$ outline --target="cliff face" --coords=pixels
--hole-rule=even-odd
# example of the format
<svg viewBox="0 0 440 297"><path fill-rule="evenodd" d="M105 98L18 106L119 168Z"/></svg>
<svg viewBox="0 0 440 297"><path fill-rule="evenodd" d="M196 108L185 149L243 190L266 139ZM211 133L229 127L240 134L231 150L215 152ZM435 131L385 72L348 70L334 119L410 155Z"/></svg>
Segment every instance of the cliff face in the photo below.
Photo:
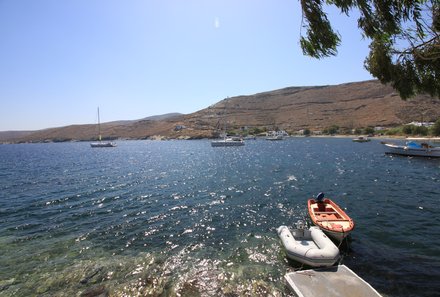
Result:
<svg viewBox="0 0 440 297"><path fill-rule="evenodd" d="M332 86L306 87L292 87L246 96L240 96L228 98L202 110L186 115L174 114L164 117L153 117L135 121L117 122L101 124L102 135L107 138L127 138L142 139L156 135L160 135L173 138L184 137L211 137L216 128L225 124L230 128L249 127L255 127L271 129L278 128L291 132L306 128L313 130L320 130L335 125L348 129L372 126L394 126L403 124L413 121L434 121L440 118L440 100L426 95L420 95L410 100L404 101L399 96L390 86L386 86L377 81L366 81ZM71 126L41 130L7 140L18 141L42 141L91 140L96 139L97 130L95 125L76 125Z"/></svg>

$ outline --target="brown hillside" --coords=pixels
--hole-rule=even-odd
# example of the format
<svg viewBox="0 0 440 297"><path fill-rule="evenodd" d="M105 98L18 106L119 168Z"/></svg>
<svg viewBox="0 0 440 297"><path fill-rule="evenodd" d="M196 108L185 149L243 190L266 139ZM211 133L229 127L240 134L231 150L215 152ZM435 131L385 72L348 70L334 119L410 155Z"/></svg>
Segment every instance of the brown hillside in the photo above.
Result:
<svg viewBox="0 0 440 297"><path fill-rule="evenodd" d="M383 85L377 81L367 81L363 82L350 83L333 86L307 87L292 87L253 95L232 97L221 101L207 108L188 115L174 115L170 117L152 119L150 118L136 121L107 123L101 125L103 137L111 139L121 138L142 139L158 135L174 138L185 137L199 138L204 137L211 137L216 128L226 123L228 128L255 127L271 129L278 128L292 132L306 128L314 130L320 130L335 125L345 128L360 128L370 126L395 126L414 121L434 121L440 118L440 100L426 95L420 95L410 100L404 101L399 96L390 86ZM76 125L64 127L48 129L37 131L23 137L12 139L16 141L42 141L91 140L96 139L97 131L96 125ZM184 129L175 129L180 126Z"/></svg>
<svg viewBox="0 0 440 297"><path fill-rule="evenodd" d="M413 121L427 120L434 121L440 117L440 101L424 94L407 101L402 100L392 88L381 84L377 81L356 82L334 86L289 88L247 96L234 97L220 102L208 108L185 117L187 121L199 122L203 126L213 122L226 111L228 124L236 126L258 126L275 127L291 131L307 128L317 130L336 125L346 128L354 128L372 126L394 126L404 124Z"/></svg>

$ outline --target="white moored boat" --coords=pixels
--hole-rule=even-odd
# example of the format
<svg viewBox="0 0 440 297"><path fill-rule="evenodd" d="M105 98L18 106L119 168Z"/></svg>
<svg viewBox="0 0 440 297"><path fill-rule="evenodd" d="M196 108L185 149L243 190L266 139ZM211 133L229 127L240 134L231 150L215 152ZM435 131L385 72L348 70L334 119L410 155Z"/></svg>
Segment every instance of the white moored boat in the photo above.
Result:
<svg viewBox="0 0 440 297"><path fill-rule="evenodd" d="M112 147L116 147L116 143L109 141L102 141L101 130L100 122L99 107L98 108L98 128L99 132L98 137L98 142L96 142L90 143L91 147L94 148L103 148Z"/></svg>
<svg viewBox="0 0 440 297"><path fill-rule="evenodd" d="M354 142L369 142L370 140L369 138L365 136L366 137L362 136L358 136L360 137L357 137L351 140Z"/></svg>
<svg viewBox="0 0 440 297"><path fill-rule="evenodd" d="M211 146L214 147L224 147L237 146L241 146L245 145L245 143L241 137L225 137L225 138L218 140L214 140L211 142Z"/></svg>
<svg viewBox="0 0 440 297"><path fill-rule="evenodd" d="M416 142L411 141L406 143L406 145L395 145L397 144L384 143L387 149L386 154L392 154L408 156L434 157L439 158L440 156L440 147L432 146L426 143L422 143L420 144Z"/></svg>
<svg viewBox="0 0 440 297"><path fill-rule="evenodd" d="M287 226L281 226L276 230L281 240L286 252L286 256L291 259L313 267L332 266L337 262L340 256L338 247L328 238L320 228L314 226L307 229L305 229L302 222L298 222L296 228L292 230L293 234Z"/></svg>
<svg viewBox="0 0 440 297"><path fill-rule="evenodd" d="M220 134L222 138L211 141L211 146L214 147L231 147L244 146L245 144L242 137L234 136L228 136L227 133L227 121L223 118L218 121L216 128L220 127L220 123L223 122L223 133ZM226 107L228 100L229 102L229 96L228 99L225 99L225 110L224 114L228 114L226 112Z"/></svg>

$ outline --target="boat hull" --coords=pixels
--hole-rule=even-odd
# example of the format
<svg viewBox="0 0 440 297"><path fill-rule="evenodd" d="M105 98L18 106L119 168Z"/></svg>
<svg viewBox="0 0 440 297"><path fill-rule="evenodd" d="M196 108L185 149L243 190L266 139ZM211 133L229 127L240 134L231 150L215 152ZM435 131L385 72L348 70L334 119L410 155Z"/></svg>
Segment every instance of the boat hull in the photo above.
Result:
<svg viewBox="0 0 440 297"><path fill-rule="evenodd" d="M317 227L312 227L308 229L294 229L292 233L287 226L280 226L277 230L278 235L281 240L286 252L286 256L290 259L314 267L325 267L334 265L340 257L339 250L333 242Z"/></svg>
<svg viewBox="0 0 440 297"><path fill-rule="evenodd" d="M97 143L92 143L90 144L92 148L101 148L112 147L116 147L116 144L111 142L99 142Z"/></svg>
<svg viewBox="0 0 440 297"><path fill-rule="evenodd" d="M351 140L354 142L358 142L361 143L365 142L369 142L370 140L369 138L359 137Z"/></svg>
<svg viewBox="0 0 440 297"><path fill-rule="evenodd" d="M386 154L392 154L406 156L428 157L436 158L440 158L440 148L437 147L433 148L413 148L406 146L402 146L391 144L385 144L385 145L387 149Z"/></svg>
<svg viewBox="0 0 440 297"><path fill-rule="evenodd" d="M267 137L266 140L273 141L279 141L285 139L281 136L274 136L272 137Z"/></svg>
<svg viewBox="0 0 440 297"><path fill-rule="evenodd" d="M211 144L212 147L228 147L243 146L245 145L244 141L240 140L218 140L216 141L212 141Z"/></svg>
<svg viewBox="0 0 440 297"><path fill-rule="evenodd" d="M354 228L355 225L353 220L335 203L331 199L326 198L321 202L319 202L314 199L308 199L308 212L313 224L317 226L323 230L328 236L339 242L340 242L346 237L347 237Z"/></svg>

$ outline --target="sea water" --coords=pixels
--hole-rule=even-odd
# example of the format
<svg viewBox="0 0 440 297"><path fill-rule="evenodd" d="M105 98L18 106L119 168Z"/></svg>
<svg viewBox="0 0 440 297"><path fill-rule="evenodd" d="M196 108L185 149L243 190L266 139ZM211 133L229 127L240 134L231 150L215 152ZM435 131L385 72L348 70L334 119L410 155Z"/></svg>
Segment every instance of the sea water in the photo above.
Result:
<svg viewBox="0 0 440 297"><path fill-rule="evenodd" d="M351 139L329 138L292 138L281 141L250 140L242 147L213 148L208 140L184 141L119 141L116 148L91 149L87 142L68 143L0 145L0 296L70 296L107 294L113 296L291 296L283 278L284 273L301 268L301 264L287 260L275 230L279 225L292 225L299 219L307 219L307 199L321 192L339 204L354 219L356 226L349 240L341 246L344 255L341 262L353 270L385 296L438 296L440 289L440 160L385 155L383 146L376 140L366 143L354 143Z"/></svg>

